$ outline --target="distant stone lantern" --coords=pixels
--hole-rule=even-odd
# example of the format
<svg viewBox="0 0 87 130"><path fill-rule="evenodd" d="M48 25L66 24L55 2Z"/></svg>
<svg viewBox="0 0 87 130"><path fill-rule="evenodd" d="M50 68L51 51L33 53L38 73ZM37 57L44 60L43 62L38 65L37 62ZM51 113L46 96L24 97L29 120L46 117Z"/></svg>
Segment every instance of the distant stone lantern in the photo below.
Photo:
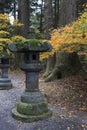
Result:
<svg viewBox="0 0 87 130"><path fill-rule="evenodd" d="M9 62L9 58L1 57L0 58L0 67L1 71L0 84L0 89L8 89L12 88L12 84L10 78L8 76L8 70L10 66Z"/></svg>
<svg viewBox="0 0 87 130"><path fill-rule="evenodd" d="M17 108L12 110L12 115L17 119L19 119L23 121L29 122L36 121L42 119L44 119L52 115L52 113L48 108L48 104L42 93L40 92L38 83L39 73L42 69L42 65L39 59L39 53L42 52L50 51L51 50L51 46L50 44L45 42L46 43L39 43L36 45L34 45L30 43L25 43L21 48L14 44L9 45L9 49L14 52L23 53L24 53L24 64L22 64L20 68L25 72L26 78L26 82L25 80L26 86L25 90L21 97L21 99L17 105Z"/></svg>

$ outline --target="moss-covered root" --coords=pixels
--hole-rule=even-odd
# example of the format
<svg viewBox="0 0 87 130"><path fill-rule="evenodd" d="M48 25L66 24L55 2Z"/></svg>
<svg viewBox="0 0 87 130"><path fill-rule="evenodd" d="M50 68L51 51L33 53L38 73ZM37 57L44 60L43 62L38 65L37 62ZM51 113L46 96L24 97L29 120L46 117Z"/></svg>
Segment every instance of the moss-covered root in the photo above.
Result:
<svg viewBox="0 0 87 130"><path fill-rule="evenodd" d="M52 72L48 77L46 77L44 81L46 82L50 82L50 81L54 80L55 77Z"/></svg>
<svg viewBox="0 0 87 130"><path fill-rule="evenodd" d="M47 70L43 75L44 78L48 77L51 73L52 71L47 72Z"/></svg>
<svg viewBox="0 0 87 130"><path fill-rule="evenodd" d="M47 64L46 71L43 76L44 76L44 78L48 77L51 73L54 68L56 59L55 60L55 55L51 56L50 55L47 61Z"/></svg>
<svg viewBox="0 0 87 130"><path fill-rule="evenodd" d="M58 79L62 77L62 75L58 68L56 67L49 76L45 78L45 82L49 82L53 80L58 78Z"/></svg>

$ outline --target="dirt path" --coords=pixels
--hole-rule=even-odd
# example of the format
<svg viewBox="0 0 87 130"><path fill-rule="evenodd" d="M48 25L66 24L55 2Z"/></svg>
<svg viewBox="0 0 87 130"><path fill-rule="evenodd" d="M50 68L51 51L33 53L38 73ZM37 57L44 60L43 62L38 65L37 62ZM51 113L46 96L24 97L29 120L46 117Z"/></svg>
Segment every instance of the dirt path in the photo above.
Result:
<svg viewBox="0 0 87 130"><path fill-rule="evenodd" d="M24 85L25 77L23 73L21 72L11 72L10 75L14 88L13 88L9 90L0 90L0 130L87 130L87 112L76 109L76 105L75 107L72 107L67 104L66 105L67 101L69 104L68 100L64 100L65 98L61 95L64 93L65 93L65 89L63 88L62 83L65 84L66 84L65 80L61 80L53 82L48 83L44 83L43 79L41 77L40 80L40 85L39 83L40 89L46 97L49 103L49 107L52 111L53 112L53 116L51 118L44 120L36 122L30 123L25 123L18 121L16 121L13 117L12 119L11 112L12 108L16 107L17 103L20 99L20 97L22 93L24 90ZM57 91L56 93L54 90L54 88L57 87ZM64 95L68 96L66 94L63 95L66 96ZM68 85L68 80L67 83ZM58 87L56 86L60 86ZM61 89L60 87L61 86Z"/></svg>

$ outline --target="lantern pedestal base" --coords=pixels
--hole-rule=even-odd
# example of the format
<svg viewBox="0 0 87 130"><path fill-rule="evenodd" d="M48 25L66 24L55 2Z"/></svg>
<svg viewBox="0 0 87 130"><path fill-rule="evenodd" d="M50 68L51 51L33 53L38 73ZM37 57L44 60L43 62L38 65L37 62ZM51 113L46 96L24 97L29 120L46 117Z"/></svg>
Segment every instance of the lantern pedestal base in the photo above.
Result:
<svg viewBox="0 0 87 130"><path fill-rule="evenodd" d="M0 90L7 90L12 88L12 84L10 79L8 78L0 78Z"/></svg>
<svg viewBox="0 0 87 130"><path fill-rule="evenodd" d="M12 114L14 118L25 122L31 122L40 120L45 119L51 116L52 114L52 112L48 109L47 105L47 101L45 100L39 103L25 103L20 101L17 106L17 108L12 110Z"/></svg>

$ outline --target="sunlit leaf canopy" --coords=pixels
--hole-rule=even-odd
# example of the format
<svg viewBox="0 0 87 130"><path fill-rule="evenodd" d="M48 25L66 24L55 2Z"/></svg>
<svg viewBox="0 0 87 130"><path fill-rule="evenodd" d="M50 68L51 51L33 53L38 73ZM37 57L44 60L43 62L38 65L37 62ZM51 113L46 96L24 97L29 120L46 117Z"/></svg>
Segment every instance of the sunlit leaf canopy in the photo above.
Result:
<svg viewBox="0 0 87 130"><path fill-rule="evenodd" d="M0 14L0 56L3 56L5 54L6 55L10 55L10 51L8 49L8 44L11 44L15 42L16 43L17 42L21 42L22 43L25 39L25 38L19 35L16 35L16 29L21 28L19 27L24 26L22 24L15 20L14 19L14 23L13 26L10 22L9 16L6 14Z"/></svg>

